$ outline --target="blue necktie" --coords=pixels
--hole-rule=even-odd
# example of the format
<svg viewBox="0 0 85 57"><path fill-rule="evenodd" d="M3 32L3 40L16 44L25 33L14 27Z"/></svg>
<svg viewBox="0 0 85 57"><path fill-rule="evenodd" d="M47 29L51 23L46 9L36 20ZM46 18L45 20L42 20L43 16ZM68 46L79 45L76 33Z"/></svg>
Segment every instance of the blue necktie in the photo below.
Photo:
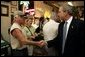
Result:
<svg viewBox="0 0 85 57"><path fill-rule="evenodd" d="M64 49L66 37L67 26L67 22L65 22L63 28L63 37L62 48L62 55L64 53Z"/></svg>

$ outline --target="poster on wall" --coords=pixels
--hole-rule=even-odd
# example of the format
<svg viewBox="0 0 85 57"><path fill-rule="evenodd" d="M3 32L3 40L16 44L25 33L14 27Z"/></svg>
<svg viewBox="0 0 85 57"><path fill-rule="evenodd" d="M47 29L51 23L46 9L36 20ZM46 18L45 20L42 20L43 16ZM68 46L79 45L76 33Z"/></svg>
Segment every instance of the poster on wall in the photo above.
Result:
<svg viewBox="0 0 85 57"><path fill-rule="evenodd" d="M17 6L17 1L11 1L11 5L16 6Z"/></svg>
<svg viewBox="0 0 85 57"><path fill-rule="evenodd" d="M15 7L11 7L11 11L12 13L18 9Z"/></svg>
<svg viewBox="0 0 85 57"><path fill-rule="evenodd" d="M24 13L28 13L30 15L34 15L35 13L35 9L29 9L24 11L26 12Z"/></svg>
<svg viewBox="0 0 85 57"><path fill-rule="evenodd" d="M1 5L1 16L9 16L9 7L6 5Z"/></svg>

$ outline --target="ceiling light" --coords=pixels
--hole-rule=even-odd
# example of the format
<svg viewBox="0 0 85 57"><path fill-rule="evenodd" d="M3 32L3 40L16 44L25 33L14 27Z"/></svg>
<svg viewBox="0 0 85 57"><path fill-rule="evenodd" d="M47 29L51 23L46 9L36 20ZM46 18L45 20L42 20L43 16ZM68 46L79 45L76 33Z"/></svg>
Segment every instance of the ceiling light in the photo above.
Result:
<svg viewBox="0 0 85 57"><path fill-rule="evenodd" d="M72 6L73 6L72 2L68 2L69 5Z"/></svg>

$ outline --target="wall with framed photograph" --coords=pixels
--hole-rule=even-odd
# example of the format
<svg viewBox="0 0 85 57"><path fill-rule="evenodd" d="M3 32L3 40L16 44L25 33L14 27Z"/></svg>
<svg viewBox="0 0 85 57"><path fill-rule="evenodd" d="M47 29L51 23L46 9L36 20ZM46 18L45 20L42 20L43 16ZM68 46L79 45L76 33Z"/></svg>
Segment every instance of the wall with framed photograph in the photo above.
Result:
<svg viewBox="0 0 85 57"><path fill-rule="evenodd" d="M1 5L1 16L9 16L9 6L5 5Z"/></svg>
<svg viewBox="0 0 85 57"><path fill-rule="evenodd" d="M11 7L11 13L17 10L17 8L15 7Z"/></svg>
<svg viewBox="0 0 85 57"><path fill-rule="evenodd" d="M11 1L11 5L16 6L17 6L17 1Z"/></svg>
<svg viewBox="0 0 85 57"><path fill-rule="evenodd" d="M11 13L12 13L17 10L17 1L11 1Z"/></svg>
<svg viewBox="0 0 85 57"><path fill-rule="evenodd" d="M11 16L12 12L13 12L18 9L18 1L11 1L9 2L9 1L6 2L6 1L1 1L1 33L6 41L10 42L10 39L9 38L10 38L9 34L8 34L8 28L10 28L12 19L13 20L13 16ZM13 2L11 3L11 2ZM11 11L12 10L12 11Z"/></svg>

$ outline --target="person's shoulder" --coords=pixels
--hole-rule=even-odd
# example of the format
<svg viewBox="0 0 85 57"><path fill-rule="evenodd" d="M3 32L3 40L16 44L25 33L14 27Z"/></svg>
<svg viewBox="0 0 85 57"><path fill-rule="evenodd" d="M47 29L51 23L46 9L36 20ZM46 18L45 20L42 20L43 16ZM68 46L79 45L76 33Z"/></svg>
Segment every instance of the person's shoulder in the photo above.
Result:
<svg viewBox="0 0 85 57"><path fill-rule="evenodd" d="M30 27L34 30L35 30L35 27L33 26Z"/></svg>
<svg viewBox="0 0 85 57"><path fill-rule="evenodd" d="M25 30L28 28L25 26L22 28Z"/></svg>
<svg viewBox="0 0 85 57"><path fill-rule="evenodd" d="M57 25L61 24L57 22L56 22Z"/></svg>
<svg viewBox="0 0 85 57"><path fill-rule="evenodd" d="M11 27L20 27L20 25L16 23L13 23Z"/></svg>
<svg viewBox="0 0 85 57"><path fill-rule="evenodd" d="M51 22L46 22L48 23L44 24L44 26L48 26L50 23Z"/></svg>
<svg viewBox="0 0 85 57"><path fill-rule="evenodd" d="M81 28L84 27L84 21L79 19L74 19L74 24L79 27Z"/></svg>
<svg viewBox="0 0 85 57"><path fill-rule="evenodd" d="M79 19L75 19L75 22L80 24L84 24L84 21Z"/></svg>
<svg viewBox="0 0 85 57"><path fill-rule="evenodd" d="M11 27L11 29L15 28L19 28L19 26L15 23L13 23Z"/></svg>
<svg viewBox="0 0 85 57"><path fill-rule="evenodd" d="M14 25L13 23L10 29L10 32L16 30L14 29L21 30L21 28L18 24L14 23Z"/></svg>

